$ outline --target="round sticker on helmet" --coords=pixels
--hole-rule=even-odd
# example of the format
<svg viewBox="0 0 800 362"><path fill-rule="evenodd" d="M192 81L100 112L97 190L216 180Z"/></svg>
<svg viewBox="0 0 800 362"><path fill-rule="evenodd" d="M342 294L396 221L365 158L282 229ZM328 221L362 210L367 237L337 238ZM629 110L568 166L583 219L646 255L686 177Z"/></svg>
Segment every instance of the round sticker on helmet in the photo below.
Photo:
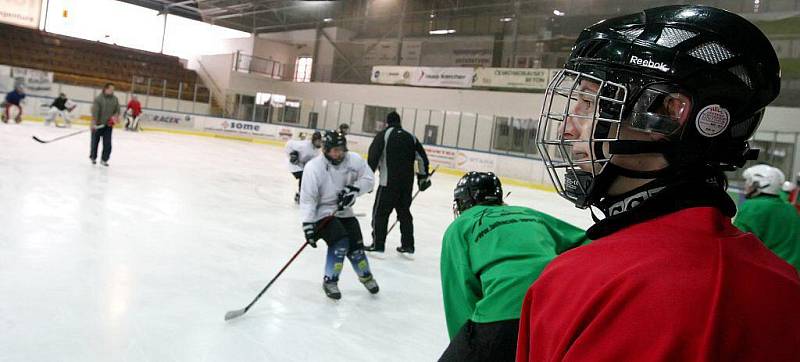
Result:
<svg viewBox="0 0 800 362"><path fill-rule="evenodd" d="M730 114L728 110L716 104L709 105L701 109L696 118L696 128L700 134L706 137L714 137L719 135L725 131L730 123Z"/></svg>

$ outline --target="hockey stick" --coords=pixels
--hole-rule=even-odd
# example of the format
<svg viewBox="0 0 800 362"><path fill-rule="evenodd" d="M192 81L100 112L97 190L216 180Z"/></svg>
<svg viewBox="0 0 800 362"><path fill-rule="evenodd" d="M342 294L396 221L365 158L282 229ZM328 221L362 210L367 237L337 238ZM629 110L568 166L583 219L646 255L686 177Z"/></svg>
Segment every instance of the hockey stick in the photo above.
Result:
<svg viewBox="0 0 800 362"><path fill-rule="evenodd" d="M246 307L238 310L228 311L225 315L224 319L227 321L241 316L248 312L251 307L256 303L269 288L288 267L298 256L305 248L309 242L305 242L290 259L260 292ZM318 230L323 228L335 217L335 213L323 219L320 223Z"/></svg>
<svg viewBox="0 0 800 362"><path fill-rule="evenodd" d="M388 235L395 227L399 221L399 219L396 219L389 229L387 231L386 235ZM438 165L437 165L428 176L430 178L435 174L439 167ZM420 191L419 189L418 189L413 196L411 200L411 203L413 203L414 199L419 195Z"/></svg>
<svg viewBox="0 0 800 362"><path fill-rule="evenodd" d="M36 136L32 136L33 139L38 142L43 144L48 143L49 143L62 139L70 137L87 132L87 131L91 131L91 128L87 129L86 129L78 131L65 135L61 136L48 140L43 140L39 138ZM106 126L95 127L96 130L104 128Z"/></svg>

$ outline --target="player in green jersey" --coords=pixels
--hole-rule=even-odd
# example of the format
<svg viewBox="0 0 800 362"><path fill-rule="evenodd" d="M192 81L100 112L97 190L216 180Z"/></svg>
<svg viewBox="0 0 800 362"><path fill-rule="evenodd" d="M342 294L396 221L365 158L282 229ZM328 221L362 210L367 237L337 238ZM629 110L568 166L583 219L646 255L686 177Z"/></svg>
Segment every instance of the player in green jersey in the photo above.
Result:
<svg viewBox="0 0 800 362"><path fill-rule="evenodd" d="M459 180L454 192L454 212L456 219L448 228L442 241L441 266L442 287L446 319L451 342L439 361L511 361L515 356L520 310L525 293L547 264L558 255L587 241L584 231L549 215L524 207L504 205L501 181L492 173L469 172Z"/></svg>
<svg viewBox="0 0 800 362"><path fill-rule="evenodd" d="M733 224L743 231L753 233L772 251L800 271L800 216L794 207L779 196L785 179L784 174L777 168L763 164L758 164L747 169L742 173L745 180L745 192L747 199L739 208Z"/></svg>

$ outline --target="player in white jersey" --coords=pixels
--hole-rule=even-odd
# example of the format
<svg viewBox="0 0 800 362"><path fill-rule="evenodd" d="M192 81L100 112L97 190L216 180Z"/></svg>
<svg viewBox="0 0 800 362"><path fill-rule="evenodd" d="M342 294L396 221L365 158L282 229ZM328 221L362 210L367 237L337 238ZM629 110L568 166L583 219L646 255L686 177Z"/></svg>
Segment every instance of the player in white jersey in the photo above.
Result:
<svg viewBox="0 0 800 362"><path fill-rule="evenodd" d="M328 247L323 288L328 298L341 299L341 293L338 288L338 278L343 268L344 258L348 258L360 280L372 294L378 293L379 287L371 273L365 252L359 223L351 209L357 197L372 191L374 184L374 175L364 159L356 153L347 152L346 137L338 131L328 131L324 137L323 155L318 156L307 163L303 173L300 196L300 204L304 234L308 244L315 248L318 239L324 239Z"/></svg>
<svg viewBox="0 0 800 362"><path fill-rule="evenodd" d="M318 149L322 146L322 141L320 132L317 131L312 134L311 140L292 140L288 141L285 147L285 151L288 157L288 166L291 173L298 181L298 191L295 195L295 202L299 204L300 193L300 189L302 182L303 170L307 162L319 155Z"/></svg>

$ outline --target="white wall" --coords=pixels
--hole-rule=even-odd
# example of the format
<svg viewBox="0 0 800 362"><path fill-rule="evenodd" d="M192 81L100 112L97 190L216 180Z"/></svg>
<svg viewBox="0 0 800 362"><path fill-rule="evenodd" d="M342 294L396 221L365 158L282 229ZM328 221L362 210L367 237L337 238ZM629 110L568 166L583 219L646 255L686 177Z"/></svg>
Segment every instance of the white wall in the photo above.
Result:
<svg viewBox="0 0 800 362"><path fill-rule="evenodd" d="M413 108L476 113L482 115L498 115L522 118L538 118L544 99L544 93L529 93L416 87L402 86L368 85L325 83L320 82L304 83L271 80L261 76L241 73L235 73L230 76L229 89L234 92L253 95L257 92L264 92L284 94L288 97L306 100L323 100L401 108ZM768 107L759 130L767 131L800 132L800 108L776 107Z"/></svg>
<svg viewBox="0 0 800 362"><path fill-rule="evenodd" d="M257 75L238 73L231 75L229 89L234 92L248 94L259 92L277 93L301 99L330 100L353 103L401 108L406 107L439 110L461 111L484 114L499 114L516 117L528 117L537 116L543 100L543 94L535 93L495 92L491 91L412 87L326 83L301 83L282 81L273 81Z"/></svg>
<svg viewBox="0 0 800 362"><path fill-rule="evenodd" d="M247 38L241 38L225 39L220 42L220 46L221 54L230 53L234 53L238 51L245 54L252 54L254 50L254 44L256 39L252 37Z"/></svg>
<svg viewBox="0 0 800 362"><path fill-rule="evenodd" d="M218 90L224 93L226 89L230 88L230 80L232 75L239 74L232 71L233 61L233 54L219 54L217 55L202 55L199 60L202 66L198 66L197 71L198 73L209 88L219 87ZM205 78L210 75L210 80Z"/></svg>
<svg viewBox="0 0 800 362"><path fill-rule="evenodd" d="M261 39L265 39L293 45L300 48L296 55L314 55L314 47L316 43L316 29L306 29L293 31L270 33L264 33L257 35ZM315 79L322 81L331 81L331 69L335 55L335 50L328 40L321 35L317 52L317 56L314 60L319 73L315 75ZM330 38L336 42L345 41L349 41L354 34L350 31L334 27L327 27L323 29ZM294 58L290 61L293 68Z"/></svg>
<svg viewBox="0 0 800 362"><path fill-rule="evenodd" d="M273 60L278 62L284 64L284 71L283 76L287 79L292 79L294 72L295 59L300 55L307 55L311 56L313 52L313 44L310 48L307 44L301 44L295 45L268 39L256 38L252 53L247 53L261 58Z"/></svg>

